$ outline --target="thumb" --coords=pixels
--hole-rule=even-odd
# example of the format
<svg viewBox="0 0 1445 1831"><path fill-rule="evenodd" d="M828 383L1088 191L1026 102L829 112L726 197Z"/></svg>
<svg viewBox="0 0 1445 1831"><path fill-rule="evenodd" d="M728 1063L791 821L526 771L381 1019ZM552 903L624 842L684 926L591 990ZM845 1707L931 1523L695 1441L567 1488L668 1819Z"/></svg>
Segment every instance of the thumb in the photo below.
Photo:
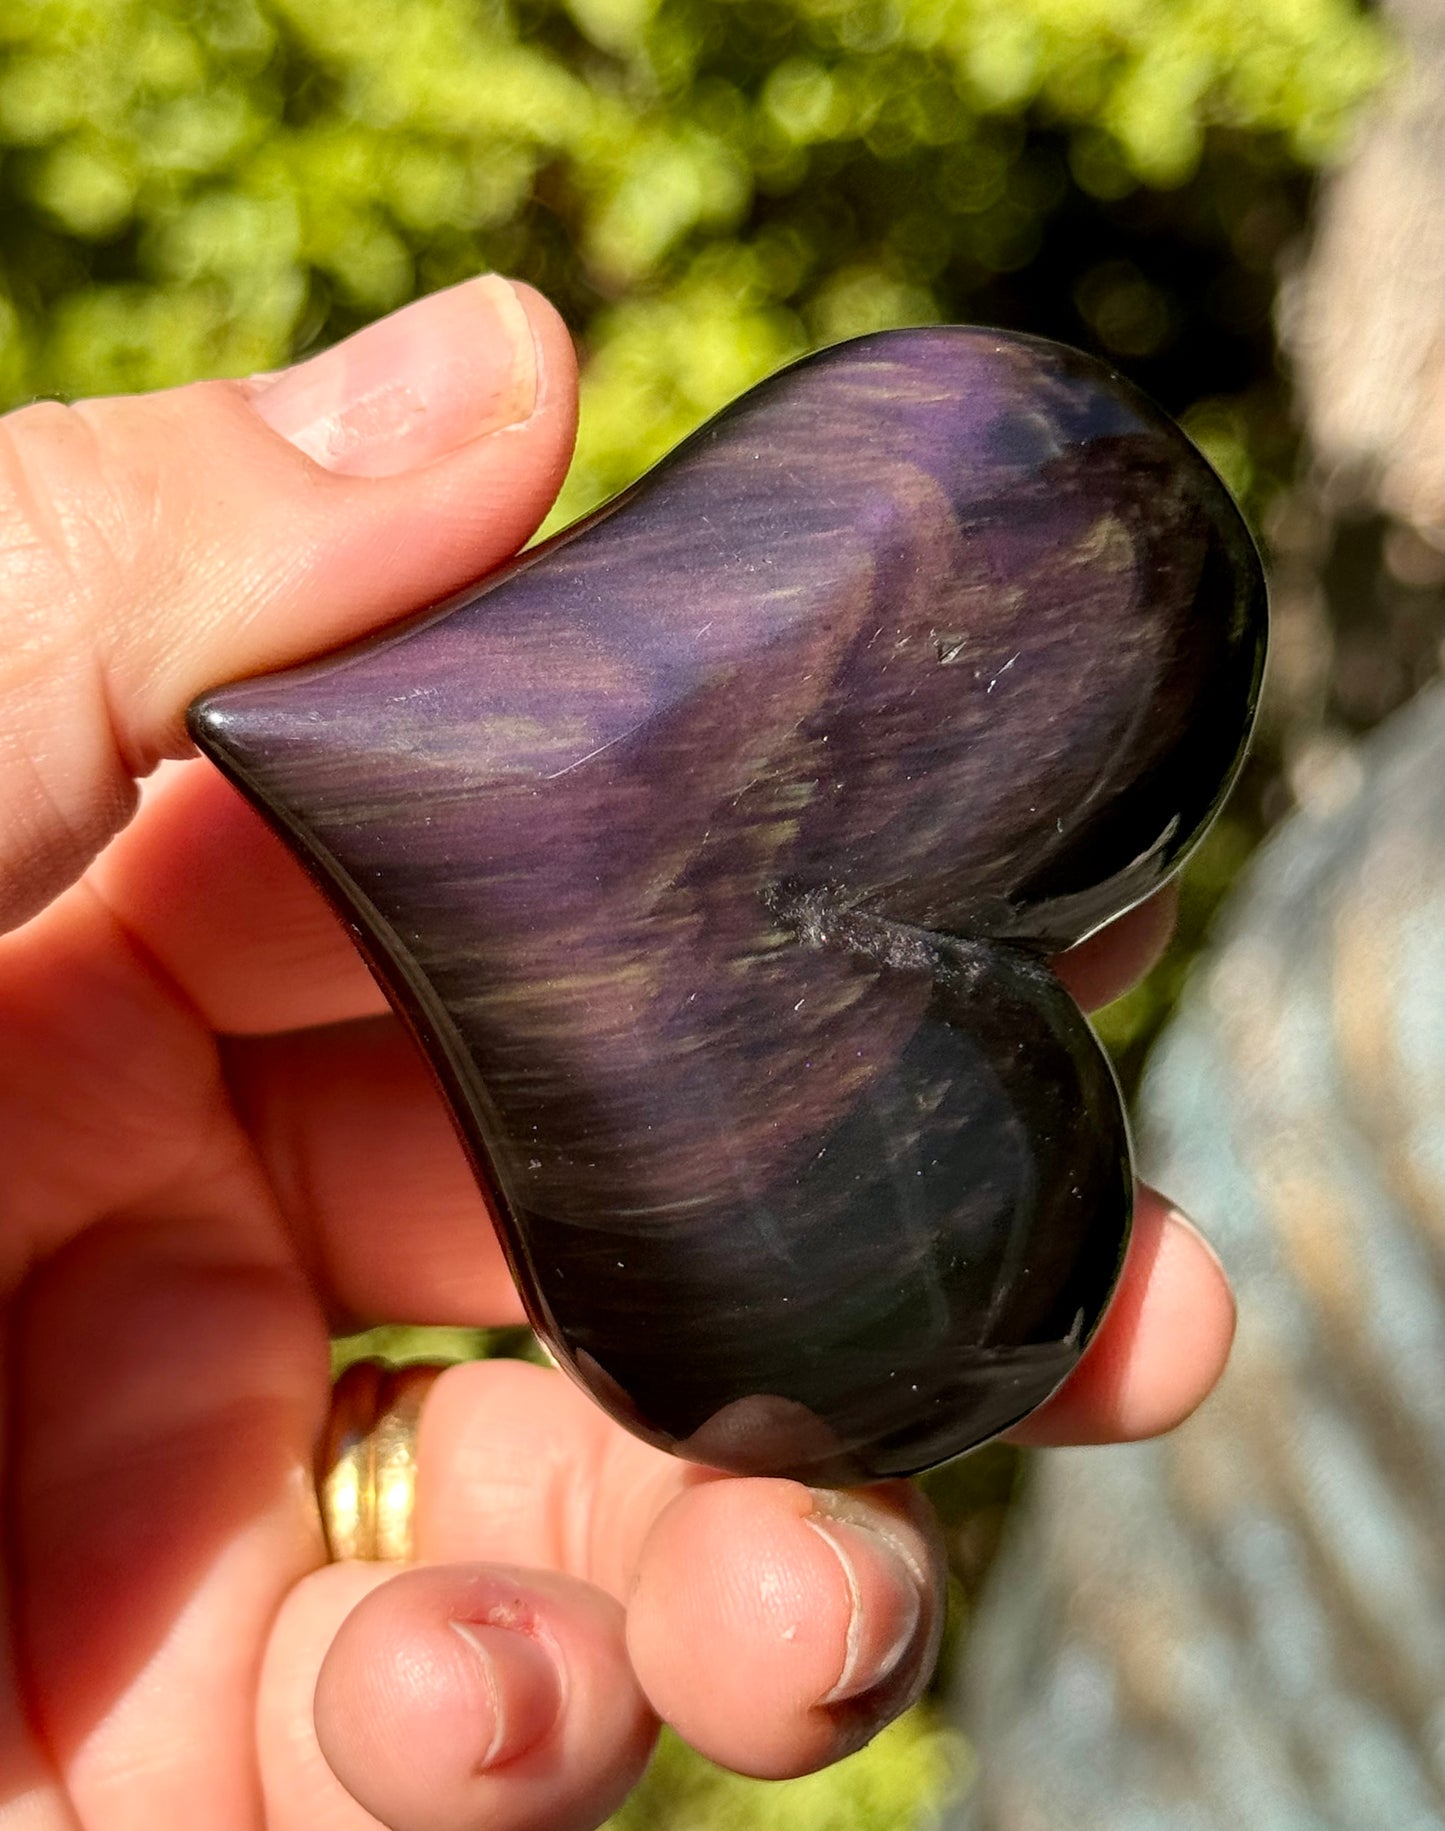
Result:
<svg viewBox="0 0 1445 1831"><path fill-rule="evenodd" d="M137 779L163 757L185 754L184 707L204 687L316 654L452 592L513 554L541 521L563 478L575 429L575 365L568 336L556 313L532 290L490 275L427 297L291 370L243 382L205 382L153 395L27 407L0 420L0 930L27 918L76 877L131 813Z"/></svg>

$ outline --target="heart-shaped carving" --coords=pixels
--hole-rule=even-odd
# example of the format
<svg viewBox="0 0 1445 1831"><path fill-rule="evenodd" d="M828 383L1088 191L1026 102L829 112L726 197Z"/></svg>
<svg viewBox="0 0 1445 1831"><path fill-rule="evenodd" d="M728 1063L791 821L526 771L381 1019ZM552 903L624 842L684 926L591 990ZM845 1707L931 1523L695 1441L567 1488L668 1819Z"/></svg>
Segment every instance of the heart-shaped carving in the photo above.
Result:
<svg viewBox="0 0 1445 1831"><path fill-rule="evenodd" d="M1106 1308L1127 1241L1132 1186L1125 1120L1107 1061L1045 961L1161 884L1203 829L1239 763L1258 691L1265 627L1263 580L1251 541L1221 483L1176 427L1119 378L1076 351L991 331L941 328L872 335L804 360L742 397L602 512L399 630L313 665L207 694L191 713L195 739L281 829L334 900L429 1058L502 1219L507 1248L536 1326L557 1356L614 1415L652 1441L722 1467L846 1483L911 1472L964 1450L1018 1421L1067 1376Z"/></svg>

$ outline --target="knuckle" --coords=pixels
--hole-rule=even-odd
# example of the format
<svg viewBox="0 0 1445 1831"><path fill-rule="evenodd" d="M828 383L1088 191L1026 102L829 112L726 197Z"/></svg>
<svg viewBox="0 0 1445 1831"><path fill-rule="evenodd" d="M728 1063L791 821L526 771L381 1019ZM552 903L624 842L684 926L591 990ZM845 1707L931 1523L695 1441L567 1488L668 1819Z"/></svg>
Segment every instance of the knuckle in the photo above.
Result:
<svg viewBox="0 0 1445 1831"><path fill-rule="evenodd" d="M43 401L0 419L0 584L9 618L21 620L20 641L48 649L90 608L98 583L131 571L144 529L135 526L135 508L144 498L144 479L117 470L93 413L84 406Z"/></svg>
<svg viewBox="0 0 1445 1831"><path fill-rule="evenodd" d="M134 793L110 707L101 655L104 598L114 595L119 574L130 591L139 536L94 424L77 408L45 401L0 418L0 727L11 739L0 760L6 808L2 851L22 865L23 890L13 882L0 904L0 927L22 918L60 888L123 820ZM73 741L57 743L54 734L69 727Z"/></svg>
<svg viewBox="0 0 1445 1831"><path fill-rule="evenodd" d="M176 523L176 465L169 455L174 444L161 396L70 403L39 402L0 419L0 697L29 710L96 703L109 715L109 679L126 665L131 647L145 639L146 619L173 588L169 572L180 560L174 549L185 537L184 515L172 541L159 539L161 529Z"/></svg>
<svg viewBox="0 0 1445 1831"><path fill-rule="evenodd" d="M244 397L226 384L198 384L182 391L75 403L40 402L0 417L0 810L0 865L17 858L25 867L25 884L0 887L0 927L23 917L71 879L124 820L134 800L134 778L149 771L163 742L154 713L171 643L192 625L183 613L211 558L206 549L215 536L214 496L197 485L208 456L246 417Z"/></svg>

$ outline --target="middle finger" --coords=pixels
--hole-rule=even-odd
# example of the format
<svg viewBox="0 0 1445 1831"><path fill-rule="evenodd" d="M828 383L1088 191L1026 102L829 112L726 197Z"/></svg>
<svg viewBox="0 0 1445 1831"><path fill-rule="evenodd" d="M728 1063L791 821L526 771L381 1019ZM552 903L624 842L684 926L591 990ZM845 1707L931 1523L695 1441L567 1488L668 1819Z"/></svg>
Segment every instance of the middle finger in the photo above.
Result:
<svg viewBox="0 0 1445 1831"><path fill-rule="evenodd" d="M135 819L91 867L88 879L125 928L168 973L213 1031L242 1035L294 1030L374 1015L386 1010L386 1000L336 915L289 850L239 794L207 762L164 763L146 783Z"/></svg>
<svg viewBox="0 0 1445 1831"><path fill-rule="evenodd" d="M235 1106L261 1159L302 1263L337 1329L387 1322L496 1326L522 1322L524 1314L500 1246L492 1217L428 1070L398 1020L388 1017L273 1036L226 1039L222 1060Z"/></svg>
<svg viewBox="0 0 1445 1831"><path fill-rule="evenodd" d="M387 1002L325 898L282 842L235 790L208 763L167 763L147 782L136 818L91 869L90 880L125 927L169 973L214 1030L232 1034L261 1034L331 1024L383 1012ZM1061 978L1086 1011L1116 998L1147 972L1167 944L1174 922L1178 893L1169 886L1054 962Z"/></svg>

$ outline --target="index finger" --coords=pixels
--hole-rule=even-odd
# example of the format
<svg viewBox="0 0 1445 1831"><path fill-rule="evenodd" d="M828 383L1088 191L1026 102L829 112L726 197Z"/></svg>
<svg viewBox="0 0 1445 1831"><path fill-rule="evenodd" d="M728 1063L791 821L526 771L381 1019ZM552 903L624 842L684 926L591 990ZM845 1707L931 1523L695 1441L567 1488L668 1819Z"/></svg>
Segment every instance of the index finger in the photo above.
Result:
<svg viewBox="0 0 1445 1831"><path fill-rule="evenodd" d="M214 1030L228 1034L255 1035L338 1023L384 1011L386 1002L320 891L261 818L209 764L197 761L165 765L147 785L139 815L91 871L91 879L123 924L181 986ZM1144 976L1167 946L1177 913L1177 889L1171 884L1055 961L1061 979L1085 1011L1106 1004Z"/></svg>

